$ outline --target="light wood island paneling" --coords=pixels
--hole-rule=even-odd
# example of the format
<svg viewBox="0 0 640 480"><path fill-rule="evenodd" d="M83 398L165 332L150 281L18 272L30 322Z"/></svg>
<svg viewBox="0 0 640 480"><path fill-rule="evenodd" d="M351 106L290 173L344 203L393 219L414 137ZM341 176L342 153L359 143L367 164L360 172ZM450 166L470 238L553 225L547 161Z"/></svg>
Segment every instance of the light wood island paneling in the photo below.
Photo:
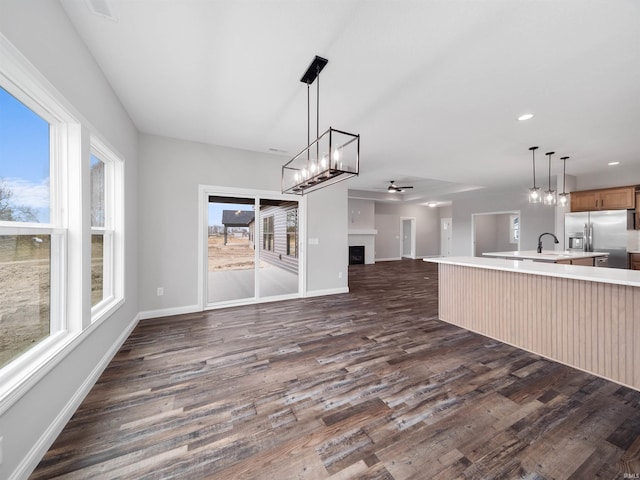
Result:
<svg viewBox="0 0 640 480"><path fill-rule="evenodd" d="M552 275L534 274L505 269L491 269L439 262L439 315L440 319L566 364L640 390L640 285L584 280ZM564 272L568 268L585 277L590 267L556 266L549 264L549 268ZM505 265L515 262L504 261ZM594 269L602 271L614 269Z"/></svg>

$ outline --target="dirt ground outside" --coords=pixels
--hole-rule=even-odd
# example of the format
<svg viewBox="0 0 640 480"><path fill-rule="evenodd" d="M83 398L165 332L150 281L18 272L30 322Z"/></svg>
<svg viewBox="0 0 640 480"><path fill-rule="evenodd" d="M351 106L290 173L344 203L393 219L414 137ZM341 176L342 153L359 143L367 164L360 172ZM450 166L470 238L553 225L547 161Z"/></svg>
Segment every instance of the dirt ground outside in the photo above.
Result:
<svg viewBox="0 0 640 480"><path fill-rule="evenodd" d="M231 270L253 269L255 251L248 236L228 236L227 245L224 245L224 235L210 235L208 238L208 270L211 272Z"/></svg>
<svg viewBox="0 0 640 480"><path fill-rule="evenodd" d="M21 236L0 236L0 368L50 335L50 236L39 236L37 242L30 234ZM92 304L95 304L102 299L103 292L102 285L103 270L102 259L102 243L93 241L92 246Z"/></svg>
<svg viewBox="0 0 640 480"><path fill-rule="evenodd" d="M50 276L49 245L49 236L44 236L41 243L36 242L29 236L1 236L0 241L0 368L49 335Z"/></svg>
<svg viewBox="0 0 640 480"><path fill-rule="evenodd" d="M0 236L0 368L48 336L50 332L50 251L49 238L45 236L42 243L34 242L31 236ZM229 236L226 246L222 235L211 235L208 240L208 263L210 272L249 269L254 268L254 250L247 236ZM93 241L92 246L92 304L97 303L102 297L102 243Z"/></svg>

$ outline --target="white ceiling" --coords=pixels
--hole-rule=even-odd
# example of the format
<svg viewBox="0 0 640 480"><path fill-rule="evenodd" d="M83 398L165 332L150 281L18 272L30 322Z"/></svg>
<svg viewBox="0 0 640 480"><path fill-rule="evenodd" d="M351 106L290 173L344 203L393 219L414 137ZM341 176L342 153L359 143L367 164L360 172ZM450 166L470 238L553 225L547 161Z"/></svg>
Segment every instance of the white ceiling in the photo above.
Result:
<svg viewBox="0 0 640 480"><path fill-rule="evenodd" d="M111 8L116 21L93 14L84 0L60 0L67 13L135 123L142 132L257 151L283 150L283 164L306 145L306 86L298 80L316 54L330 60L321 75L320 106L320 132L330 127L361 134L361 175L348 181L350 189L383 193L390 179L417 187L405 196L408 200L450 200L452 193L477 188L527 188L532 182L530 145L538 145L538 185L547 185L546 151L554 150L552 175L562 171L560 157L568 154L567 174L577 175L607 171L609 160L621 161L620 169L640 169L640 2L636 0L190 0L100 0L101 8ZM529 111L536 117L521 123L516 118Z"/></svg>

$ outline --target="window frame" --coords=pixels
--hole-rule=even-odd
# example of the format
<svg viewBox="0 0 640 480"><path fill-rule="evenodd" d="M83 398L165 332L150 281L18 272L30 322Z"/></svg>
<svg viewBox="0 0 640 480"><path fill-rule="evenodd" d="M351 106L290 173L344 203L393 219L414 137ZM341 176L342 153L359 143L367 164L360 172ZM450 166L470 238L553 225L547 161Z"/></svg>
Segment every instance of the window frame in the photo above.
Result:
<svg viewBox="0 0 640 480"><path fill-rule="evenodd" d="M298 208L292 208L286 211L286 254L291 257L298 258L298 254L299 220L299 215ZM289 231L290 225L290 216L295 213L295 230L292 232ZM293 241L294 251L292 255L291 251L291 246L290 237L293 236Z"/></svg>
<svg viewBox="0 0 640 480"><path fill-rule="evenodd" d="M91 235L103 235L103 299L91 306L91 321L94 322L108 315L124 302L124 213L123 209L124 187L124 161L100 139L92 134L90 141L90 154L88 162L90 166L92 155L104 163L105 196L104 200L105 210L105 219L103 228L90 225ZM88 170L90 178L90 167Z"/></svg>
<svg viewBox="0 0 640 480"><path fill-rule="evenodd" d="M125 188L124 159L97 136L92 127L77 111L21 53L0 34L0 86L31 110L49 123L50 167L50 212L49 223L0 221L0 234L51 234L50 305L50 334L0 369L0 416L5 412L76 347L118 308L124 303L124 198ZM89 152L93 146L113 159L112 217L113 237L113 294L110 301L101 302L98 310L91 309L91 272L90 267L91 227L88 209L89 199Z"/></svg>
<svg viewBox="0 0 640 480"><path fill-rule="evenodd" d="M263 239L262 250L269 252L275 252L275 238L274 234L275 222L274 215L273 214L262 217L262 233Z"/></svg>
<svg viewBox="0 0 640 480"><path fill-rule="evenodd" d="M51 235L50 272L49 334L19 356L0 368L0 415L17 398L20 386L27 388L28 380L36 382L38 372L50 364L55 354L64 348L81 329L81 321L69 321L69 246L69 179L70 165L79 161L79 152L73 149L72 145L80 141L79 131L72 129L78 122L55 94L40 82L34 72L5 44L0 44L0 55L0 62L4 69L0 74L0 87L49 124L49 142L50 214L48 223L0 221L0 235Z"/></svg>

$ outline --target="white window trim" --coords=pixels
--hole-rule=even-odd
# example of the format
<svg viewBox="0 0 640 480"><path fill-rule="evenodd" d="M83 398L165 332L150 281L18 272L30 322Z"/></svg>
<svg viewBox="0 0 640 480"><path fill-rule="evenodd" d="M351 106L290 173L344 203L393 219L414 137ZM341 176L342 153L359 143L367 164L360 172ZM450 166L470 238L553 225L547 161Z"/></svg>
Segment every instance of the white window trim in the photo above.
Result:
<svg viewBox="0 0 640 480"><path fill-rule="evenodd" d="M52 271L51 275L56 277L61 290L53 295L50 309L60 309L60 314L51 326L57 330L17 358L0 369L0 416L5 412L71 352L124 302L124 157L118 155L94 134L90 136L88 131L96 131L29 61L0 33L0 86L51 124L51 155L58 159L51 162L50 179L50 196L52 205L50 224L0 222L0 234L33 232L46 233L51 232L60 239L59 243L52 240L52 257L57 254L61 268ZM85 268L87 253L90 258L90 227L84 215L88 197L87 154L92 143L119 160L114 163L113 216L113 276L114 280L113 299L90 319L90 282L86 278L89 268ZM83 208L69 208L78 205Z"/></svg>
<svg viewBox="0 0 640 480"><path fill-rule="evenodd" d="M50 124L50 219L48 224L13 222L0 222L0 235L51 234L51 269L50 334L11 362L0 369L0 414L7 410L21 394L32 385L50 368L56 355L70 343L79 331L79 324L70 322L68 318L67 286L69 253L67 248L70 232L68 219L69 201L67 175L69 163L80 161L70 144L77 140L69 126L79 124L75 117L64 104L57 93L8 41L0 35L0 83L5 90Z"/></svg>
<svg viewBox="0 0 640 480"><path fill-rule="evenodd" d="M91 135L91 153L105 163L105 227L91 227L91 233L103 233L103 299L91 308L91 321L95 322L110 315L116 309L124 303L124 163L122 159L101 140L97 136Z"/></svg>

